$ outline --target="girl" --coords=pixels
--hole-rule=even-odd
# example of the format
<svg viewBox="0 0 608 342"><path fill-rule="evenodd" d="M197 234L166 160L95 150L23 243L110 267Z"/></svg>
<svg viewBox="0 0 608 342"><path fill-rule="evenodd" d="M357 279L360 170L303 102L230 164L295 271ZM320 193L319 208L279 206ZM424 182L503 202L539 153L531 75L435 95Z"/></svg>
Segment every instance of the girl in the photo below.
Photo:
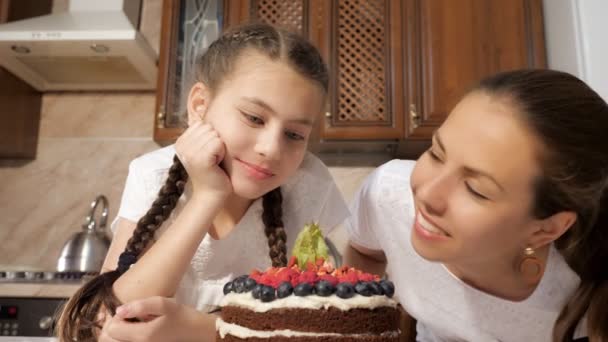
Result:
<svg viewBox="0 0 608 342"><path fill-rule="evenodd" d="M398 299L411 316L417 320L417 341L568 341L582 337L600 341L608 340L608 227L608 105L582 81L566 73L547 70L522 70L499 74L483 81L455 107L445 122L434 134L431 148L415 162L395 160L380 167L366 180L355 199L351 218L346 222L352 248L377 260L388 259L388 273L395 281Z"/></svg>
<svg viewBox="0 0 608 342"><path fill-rule="evenodd" d="M215 316L207 313L215 308L222 296L222 286L235 276L248 273L254 268L287 265L287 254L300 228L310 221L318 221L322 227L333 227L345 218L348 211L326 167L305 150L314 120L324 107L328 81L327 70L318 51L301 37L270 26L258 24L246 26L228 32L212 44L200 60L198 80L189 93L188 108L189 127L175 144L135 159L131 164L118 216L113 225L115 235L101 275L87 284L69 301L61 319L59 332L62 340L121 340L170 341L213 340L215 333ZM119 309L116 316L104 318L106 311L113 316L118 304L137 301ZM125 318L135 318L144 322L130 323ZM177 303L192 305L196 311ZM97 330L105 320L103 331ZM175 302L165 298L175 296Z"/></svg>

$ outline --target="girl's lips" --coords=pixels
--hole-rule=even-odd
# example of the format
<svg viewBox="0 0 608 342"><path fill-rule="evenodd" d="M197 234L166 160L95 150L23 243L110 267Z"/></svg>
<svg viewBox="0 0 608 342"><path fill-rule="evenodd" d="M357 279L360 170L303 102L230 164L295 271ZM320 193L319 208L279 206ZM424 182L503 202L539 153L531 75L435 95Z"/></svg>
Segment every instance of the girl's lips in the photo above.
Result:
<svg viewBox="0 0 608 342"><path fill-rule="evenodd" d="M236 160L241 163L241 164L249 176L250 176L255 179L260 180L264 180L274 176L274 173L267 169L253 164L251 164L237 158Z"/></svg>

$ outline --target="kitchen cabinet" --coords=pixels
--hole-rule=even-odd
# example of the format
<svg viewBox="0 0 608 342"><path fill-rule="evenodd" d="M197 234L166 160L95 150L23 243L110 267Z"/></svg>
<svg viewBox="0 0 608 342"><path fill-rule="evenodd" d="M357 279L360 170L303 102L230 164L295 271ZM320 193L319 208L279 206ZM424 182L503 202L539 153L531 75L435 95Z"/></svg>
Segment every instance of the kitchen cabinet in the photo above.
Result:
<svg viewBox="0 0 608 342"><path fill-rule="evenodd" d="M499 71L528 67L545 67L545 54L541 0L335 0L220 0L222 29L245 22L260 21L275 24L307 36L320 50L330 69L330 95L324 115L318 122L311 140L311 150L318 152L368 152L415 158L426 148L435 129L444 121L450 110L471 85L483 77ZM162 111L168 102L163 94L157 122L158 137L174 139L181 130L167 123L168 115ZM164 24L179 26L179 20L171 22L166 18L175 18L179 1L165 0ZM175 39L175 35L166 34L161 39ZM160 70L167 69L161 60ZM170 31L170 26L162 31Z"/></svg>
<svg viewBox="0 0 608 342"><path fill-rule="evenodd" d="M9 159L32 159L36 156L42 94L24 82L13 75L4 68L0 67L0 102L3 108L0 113L0 158ZM41 1L37 0L0 0L0 23L18 20L50 13L52 5L52 0Z"/></svg>

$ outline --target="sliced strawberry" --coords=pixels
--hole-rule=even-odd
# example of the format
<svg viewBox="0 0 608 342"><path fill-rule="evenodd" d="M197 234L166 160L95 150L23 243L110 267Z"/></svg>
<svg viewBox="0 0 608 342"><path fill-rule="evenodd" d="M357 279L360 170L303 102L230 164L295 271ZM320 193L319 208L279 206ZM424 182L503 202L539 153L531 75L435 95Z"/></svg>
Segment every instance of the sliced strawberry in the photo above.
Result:
<svg viewBox="0 0 608 342"><path fill-rule="evenodd" d="M291 256L290 260L289 261L287 266L288 268L292 268L292 266L297 265L297 257L295 256Z"/></svg>

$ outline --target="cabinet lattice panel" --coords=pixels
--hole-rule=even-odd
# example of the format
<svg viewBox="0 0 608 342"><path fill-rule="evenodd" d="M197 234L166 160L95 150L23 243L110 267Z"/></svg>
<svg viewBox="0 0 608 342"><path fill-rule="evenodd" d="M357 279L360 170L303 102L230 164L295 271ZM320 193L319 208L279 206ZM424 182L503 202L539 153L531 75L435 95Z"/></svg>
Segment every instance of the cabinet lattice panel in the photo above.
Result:
<svg viewBox="0 0 608 342"><path fill-rule="evenodd" d="M253 5L253 16L263 22L279 26L289 30L303 34L304 32L303 24L304 10L304 0L257 0Z"/></svg>
<svg viewBox="0 0 608 342"><path fill-rule="evenodd" d="M390 113L387 109L387 103L385 94L386 88L386 21L386 2L382 0L339 0L337 11L337 41L333 48L337 50L337 73L338 115L333 115L333 125L347 124L352 125L357 123L366 124L390 123Z"/></svg>

